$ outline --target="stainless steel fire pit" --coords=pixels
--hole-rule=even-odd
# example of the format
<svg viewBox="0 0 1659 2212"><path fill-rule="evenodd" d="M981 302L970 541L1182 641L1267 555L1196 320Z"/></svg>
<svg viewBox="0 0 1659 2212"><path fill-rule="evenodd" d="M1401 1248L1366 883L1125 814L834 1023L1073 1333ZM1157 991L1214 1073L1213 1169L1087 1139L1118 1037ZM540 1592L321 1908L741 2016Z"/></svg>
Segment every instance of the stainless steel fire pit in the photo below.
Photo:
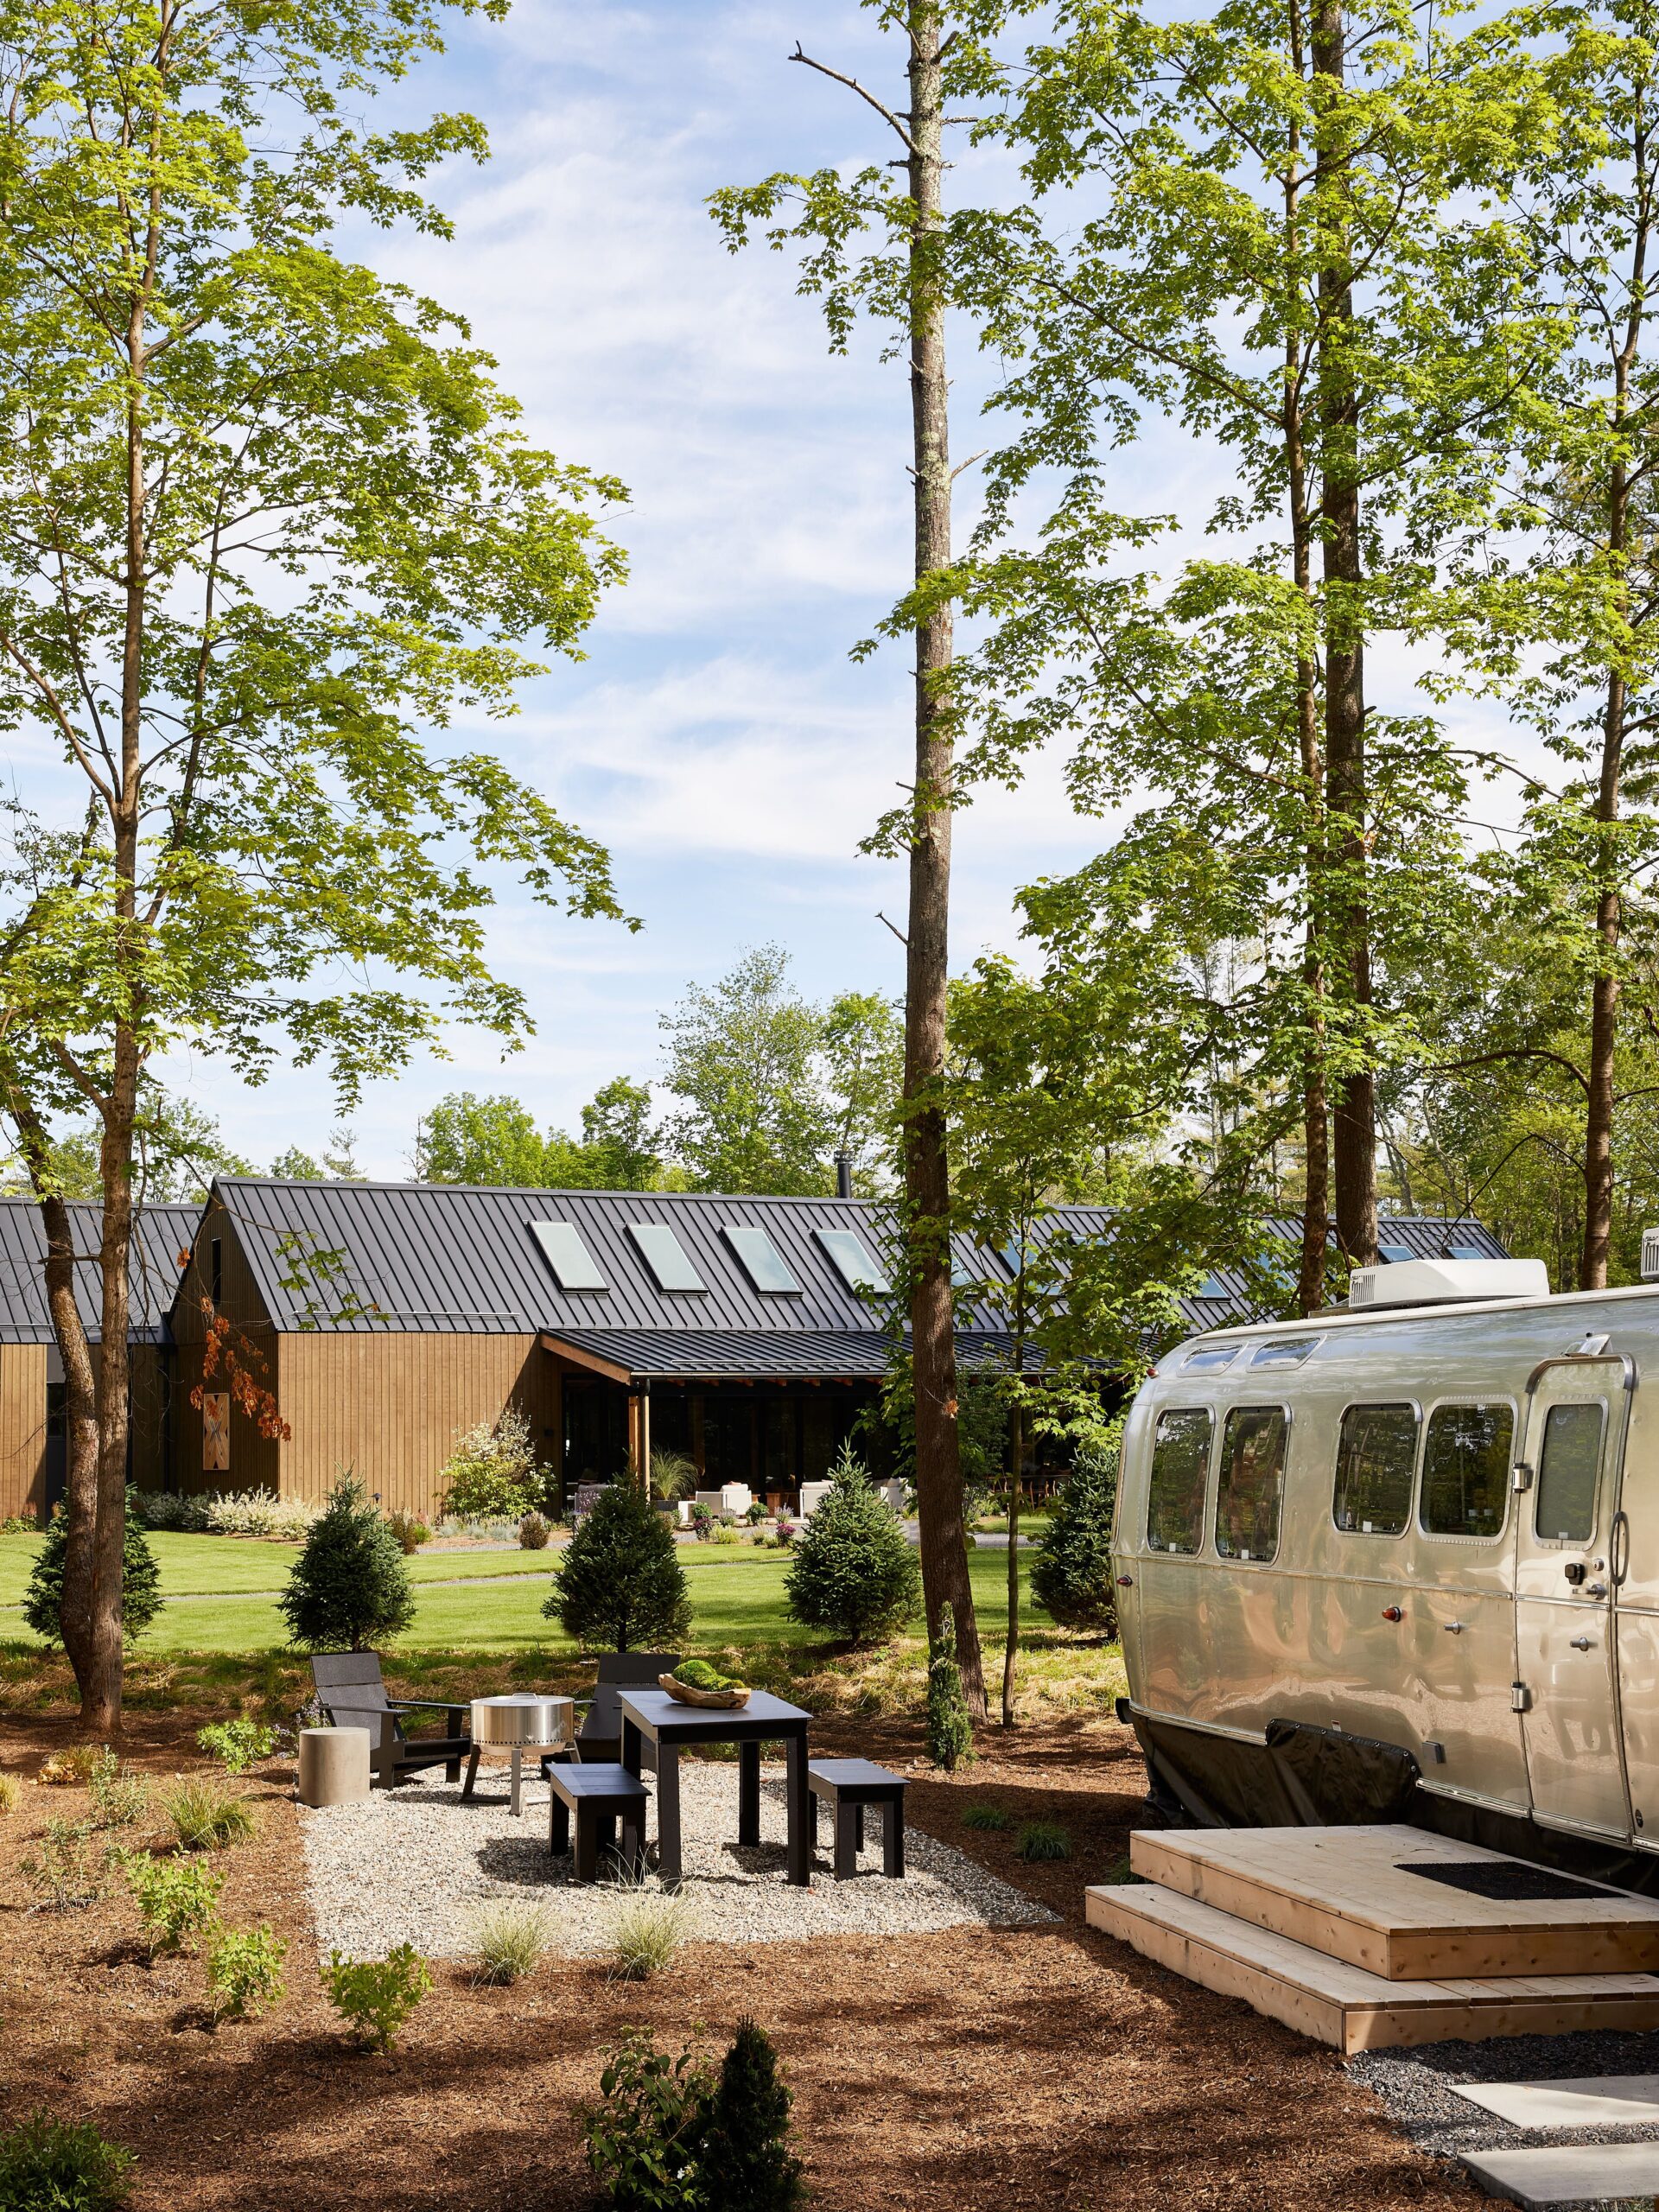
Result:
<svg viewBox="0 0 1659 2212"><path fill-rule="evenodd" d="M574 1731L575 1701L569 1698L522 1693L475 1699L471 1704L471 1738L474 1747L465 1794L470 1797L480 1755L486 1751L510 1752L512 1769L511 1813L517 1817L521 1812L521 1758L525 1750L544 1752L562 1748L571 1741Z"/></svg>

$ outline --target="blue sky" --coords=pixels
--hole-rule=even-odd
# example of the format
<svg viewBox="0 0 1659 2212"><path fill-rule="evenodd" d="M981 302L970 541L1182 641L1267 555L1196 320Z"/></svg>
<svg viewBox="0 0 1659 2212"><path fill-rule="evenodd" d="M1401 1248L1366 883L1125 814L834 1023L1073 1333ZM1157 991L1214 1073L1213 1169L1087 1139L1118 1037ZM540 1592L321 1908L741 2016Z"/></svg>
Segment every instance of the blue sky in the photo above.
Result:
<svg viewBox="0 0 1659 2212"><path fill-rule="evenodd" d="M905 586L909 546L907 385L868 333L848 359L830 356L817 306L795 296L792 263L760 250L728 257L702 203L711 189L772 171L887 157L879 119L842 88L786 60L797 39L899 97L899 58L852 0L792 7L672 0L629 6L538 0L501 25L457 25L448 53L397 96L399 108L467 107L487 123L494 158L441 176L434 194L455 219L453 243L371 232L353 245L376 264L467 314L539 443L626 481L632 500L609 519L632 558L632 581L606 602L579 665L560 664L525 691L518 719L490 727L486 741L613 850L622 899L645 924L639 934L552 917L502 886L490 933L493 963L530 993L537 1033L504 1065L492 1042L457 1031L450 1052L368 1093L353 1117L359 1166L378 1175L406 1175L418 1114L451 1088L510 1089L549 1122L574 1125L582 1103L612 1075L657 1073L659 1010L768 938L789 948L804 991L900 988L902 950L875 911L903 919L903 871L855 850L909 770L908 658L894 647L856 667L847 654ZM1095 850L1100 830L1071 817L1054 772L1044 767L1022 792L984 798L958 822L955 946L963 963L985 943L1012 943L1014 887ZM169 1078L218 1117L230 1142L261 1163L290 1143L319 1150L335 1116L326 1081L291 1070L249 1091L208 1059L177 1064ZM957 450L972 453L986 369L958 345ZM962 479L963 525L973 519L972 474Z"/></svg>

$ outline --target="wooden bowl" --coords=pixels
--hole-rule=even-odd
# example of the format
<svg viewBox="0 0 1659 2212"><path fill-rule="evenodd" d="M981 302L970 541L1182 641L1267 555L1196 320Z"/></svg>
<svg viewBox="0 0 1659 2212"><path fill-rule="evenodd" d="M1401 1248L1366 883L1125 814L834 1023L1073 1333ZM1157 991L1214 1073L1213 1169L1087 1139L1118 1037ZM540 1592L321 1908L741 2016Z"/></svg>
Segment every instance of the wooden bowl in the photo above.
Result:
<svg viewBox="0 0 1659 2212"><path fill-rule="evenodd" d="M665 1674L658 1676L658 1687L678 1702L692 1707L715 1710L741 1709L749 1701L750 1691L747 1686L735 1689L721 1691L707 1691L679 1681L672 1675Z"/></svg>

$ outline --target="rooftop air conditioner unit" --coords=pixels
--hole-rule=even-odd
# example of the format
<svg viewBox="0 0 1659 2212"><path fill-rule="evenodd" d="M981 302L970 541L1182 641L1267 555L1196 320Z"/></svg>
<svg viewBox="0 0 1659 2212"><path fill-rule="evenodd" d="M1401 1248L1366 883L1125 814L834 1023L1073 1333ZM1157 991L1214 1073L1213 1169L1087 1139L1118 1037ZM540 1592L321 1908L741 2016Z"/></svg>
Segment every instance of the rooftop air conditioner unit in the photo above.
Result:
<svg viewBox="0 0 1659 2212"><path fill-rule="evenodd" d="M1641 1276L1645 1282L1659 1280L1659 1228L1650 1228L1643 1230L1641 1252Z"/></svg>
<svg viewBox="0 0 1659 2212"><path fill-rule="evenodd" d="M1355 1310L1550 1295L1548 1269L1540 1260L1428 1258L1403 1261L1355 1270L1350 1279L1349 1304Z"/></svg>

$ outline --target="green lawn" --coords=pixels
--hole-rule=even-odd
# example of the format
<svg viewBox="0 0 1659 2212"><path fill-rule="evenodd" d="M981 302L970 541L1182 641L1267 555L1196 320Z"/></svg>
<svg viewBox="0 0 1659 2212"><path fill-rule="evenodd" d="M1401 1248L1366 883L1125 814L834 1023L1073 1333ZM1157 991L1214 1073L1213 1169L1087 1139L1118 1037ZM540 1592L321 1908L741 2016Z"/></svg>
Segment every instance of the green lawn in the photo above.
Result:
<svg viewBox="0 0 1659 2212"><path fill-rule="evenodd" d="M172 1532L154 1532L148 1538L159 1562L163 1592L169 1596L279 1591L300 1551L297 1545ZM495 1552L423 1552L410 1557L410 1576L416 1583L512 1574L546 1574L555 1561L553 1553L516 1550ZM41 1539L35 1535L0 1535L0 1606L20 1603Z"/></svg>

